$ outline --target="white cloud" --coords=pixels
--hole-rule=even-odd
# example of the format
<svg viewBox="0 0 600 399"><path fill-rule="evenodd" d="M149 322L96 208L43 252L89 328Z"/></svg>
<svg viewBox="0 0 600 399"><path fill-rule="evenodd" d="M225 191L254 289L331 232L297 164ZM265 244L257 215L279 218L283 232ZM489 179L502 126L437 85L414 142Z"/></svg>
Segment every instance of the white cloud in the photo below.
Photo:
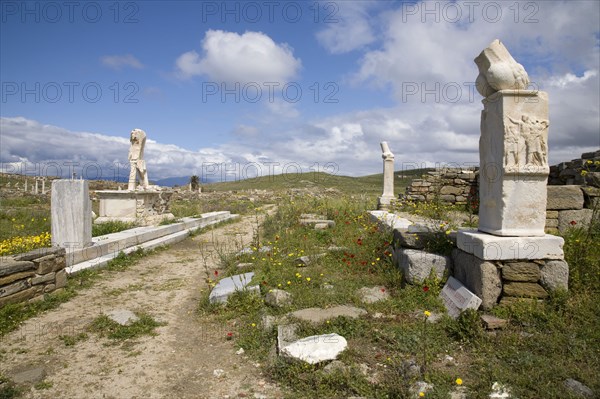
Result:
<svg viewBox="0 0 600 399"><path fill-rule="evenodd" d="M598 73L597 70L588 70L580 77L579 77L572 73L567 73L561 76L555 76L548 80L548 85L560 88L564 88L568 86L575 85L580 85L587 81L591 78L596 77Z"/></svg>
<svg viewBox="0 0 600 399"><path fill-rule="evenodd" d="M271 113L270 118L276 117L277 118L296 118L301 114L296 108L294 103L286 101L279 97L275 97L274 101L266 103L267 110Z"/></svg>
<svg viewBox="0 0 600 399"><path fill-rule="evenodd" d="M597 2L563 2L559 1L528 3L492 2L494 7L501 5L502 20L493 23L491 10L484 14L485 3L470 3L474 7L470 15L468 2L446 3L437 1L399 6L396 10L387 11L379 17L383 34L380 46L364 53L352 80L354 85L363 87L367 83L378 89L389 88L399 108L393 118L410 124L420 137L414 143L388 139L391 146L412 149L406 155L414 159L457 161L456 154L460 153L467 160L476 160L477 142L479 131L480 96L473 89L472 83L479 73L472 59L495 38L500 38L515 58L526 67L532 81L541 89L550 92L550 162L558 162L579 156L581 152L597 149L600 144L598 129L600 122L598 63L600 57L597 22L600 17L600 7ZM449 4L462 10L461 20L456 23L448 22L448 15L442 11ZM515 17L515 3L521 12ZM438 12L426 13L437 8Z"/></svg>
<svg viewBox="0 0 600 399"><path fill-rule="evenodd" d="M330 52L334 54L340 54L345 53L362 48L376 40L371 23L371 18L368 11L376 6L376 2L370 1L347 1L345 2L327 3L322 11L323 23L326 28L317 32L316 36L319 42Z"/></svg>
<svg viewBox="0 0 600 399"><path fill-rule="evenodd" d="M301 60L294 57L292 49L285 43L277 44L267 35L261 32L247 32L241 34L219 30L207 30L201 46L204 52L202 56L193 50L182 54L176 61L176 71L179 77L186 79L198 75L205 75L210 79L221 82L237 82L244 83L255 82L259 83L270 82L284 83L295 77L301 66Z"/></svg>
<svg viewBox="0 0 600 399"><path fill-rule="evenodd" d="M105 56L101 57L101 61L103 65L116 70L120 70L124 68L124 67L128 67L136 69L141 69L145 66L134 56L130 54L126 54L124 55L115 55Z"/></svg>

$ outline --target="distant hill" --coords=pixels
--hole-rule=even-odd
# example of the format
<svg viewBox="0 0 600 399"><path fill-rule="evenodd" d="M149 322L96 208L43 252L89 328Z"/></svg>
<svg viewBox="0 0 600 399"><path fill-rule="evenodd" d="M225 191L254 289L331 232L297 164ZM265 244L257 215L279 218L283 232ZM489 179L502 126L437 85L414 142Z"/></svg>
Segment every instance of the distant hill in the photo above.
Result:
<svg viewBox="0 0 600 399"><path fill-rule="evenodd" d="M281 190L297 188L317 187L325 189L330 188L336 189L346 193L355 194L365 193L366 194L381 194L383 186L383 173L359 177L332 175L321 172L306 172L308 173L266 176L231 182L222 182L207 184L201 184L204 191L219 191L264 190ZM395 189L396 193L404 192L404 188L415 178L432 169L417 169L415 170L395 172Z"/></svg>
<svg viewBox="0 0 600 399"><path fill-rule="evenodd" d="M356 194L364 193L369 195L376 194L381 194L383 186L383 173L359 177L333 175L321 172L309 172L297 174L285 174L270 176L264 176L237 181L217 182L201 182L202 191L219 191L266 190L282 190L304 188L336 189L345 193ZM433 169L417 169L406 171L398 171L394 172L395 180L395 193L402 193L407 185L415 178ZM118 183L122 185L128 181L128 177L118 176L117 179L91 180L91 189L116 189ZM156 184L163 187L188 186L191 176L180 176L155 180L151 180L151 184ZM0 175L0 181L10 177L9 173ZM23 175L11 175L15 178Z"/></svg>

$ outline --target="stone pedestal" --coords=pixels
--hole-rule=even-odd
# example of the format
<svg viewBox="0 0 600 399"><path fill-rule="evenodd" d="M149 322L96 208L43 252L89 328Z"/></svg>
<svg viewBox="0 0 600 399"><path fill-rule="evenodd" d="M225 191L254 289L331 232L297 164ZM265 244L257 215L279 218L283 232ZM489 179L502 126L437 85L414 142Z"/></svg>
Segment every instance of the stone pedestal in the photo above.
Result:
<svg viewBox="0 0 600 399"><path fill-rule="evenodd" d="M174 217L169 211L170 200L173 193L170 191L128 191L107 190L103 191L96 191L96 195L100 201L99 216L94 223L101 223L109 221L119 221L135 223L144 226L157 224L164 220L173 219Z"/></svg>
<svg viewBox="0 0 600 399"><path fill-rule="evenodd" d="M561 237L550 235L530 237L500 237L473 230L464 230L457 233L457 247L465 252L472 254L483 260L510 260L525 259L529 260L546 259L563 259L564 255L563 251L564 239Z"/></svg>
<svg viewBox="0 0 600 399"><path fill-rule="evenodd" d="M51 225L52 245L70 249L83 248L92 245L92 227L91 217L92 211L88 188L88 182L84 180L56 180L52 182L51 201Z"/></svg>

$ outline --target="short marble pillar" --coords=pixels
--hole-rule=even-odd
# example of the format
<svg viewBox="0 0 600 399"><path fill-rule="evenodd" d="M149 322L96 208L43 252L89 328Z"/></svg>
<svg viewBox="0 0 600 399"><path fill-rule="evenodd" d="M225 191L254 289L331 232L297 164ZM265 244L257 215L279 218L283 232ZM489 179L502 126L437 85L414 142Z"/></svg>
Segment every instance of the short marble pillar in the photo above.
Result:
<svg viewBox="0 0 600 399"><path fill-rule="evenodd" d="M383 161L383 191L382 196L379 197L378 206L378 210L387 210L395 199L394 192L394 154L390 150L387 142L384 141L380 143Z"/></svg>
<svg viewBox="0 0 600 399"><path fill-rule="evenodd" d="M83 248L92 245L92 222L91 218L92 212L87 180L74 180L62 179L52 181L51 198L51 225L52 245L62 247L71 250L79 248Z"/></svg>

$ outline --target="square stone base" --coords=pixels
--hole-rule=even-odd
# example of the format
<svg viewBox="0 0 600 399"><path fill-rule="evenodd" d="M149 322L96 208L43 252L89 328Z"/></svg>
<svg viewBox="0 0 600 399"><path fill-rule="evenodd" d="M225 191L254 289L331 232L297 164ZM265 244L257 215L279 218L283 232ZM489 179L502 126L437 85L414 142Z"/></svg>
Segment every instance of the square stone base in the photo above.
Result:
<svg viewBox="0 0 600 399"><path fill-rule="evenodd" d="M102 223L110 221L119 221L135 223L143 226L154 225L166 220L175 218L169 211L170 199L173 192L165 191L124 191L106 190L104 191L96 191L96 195L100 201L99 212L99 217L93 222L98 223Z"/></svg>
<svg viewBox="0 0 600 399"><path fill-rule="evenodd" d="M547 235L539 237L501 237L473 230L464 230L457 233L457 244L458 248L483 260L511 260L526 259L530 260L539 259L564 259L564 254L563 250L564 238L551 235Z"/></svg>
<svg viewBox="0 0 600 399"><path fill-rule="evenodd" d="M380 196L378 199L378 210L389 210L393 204L395 201L396 203L396 198L393 196Z"/></svg>

